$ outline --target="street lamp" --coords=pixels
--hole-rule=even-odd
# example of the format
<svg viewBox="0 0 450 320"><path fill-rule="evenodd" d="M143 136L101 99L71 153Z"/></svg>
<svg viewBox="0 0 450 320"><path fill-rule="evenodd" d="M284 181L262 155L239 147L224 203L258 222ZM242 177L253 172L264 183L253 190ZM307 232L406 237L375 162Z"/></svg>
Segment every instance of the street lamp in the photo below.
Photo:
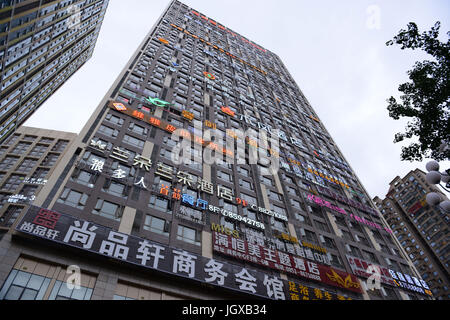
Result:
<svg viewBox="0 0 450 320"><path fill-rule="evenodd" d="M444 173L439 172L440 167L438 161L431 161L427 163L426 168L428 172L426 176L426 181L430 184L437 184L441 186L445 191L450 192L447 188L450 188L450 169L447 169ZM446 213L450 213L450 201L445 199L438 193L434 192L427 194L426 199L427 203L431 206L435 206L439 205L440 208ZM446 187L442 186L441 182L446 183Z"/></svg>

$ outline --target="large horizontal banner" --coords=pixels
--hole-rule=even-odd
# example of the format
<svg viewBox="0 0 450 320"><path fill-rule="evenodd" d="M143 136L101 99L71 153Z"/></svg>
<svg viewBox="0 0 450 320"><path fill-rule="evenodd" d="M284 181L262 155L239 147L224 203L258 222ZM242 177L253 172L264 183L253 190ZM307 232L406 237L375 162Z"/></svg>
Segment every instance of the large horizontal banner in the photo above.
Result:
<svg viewBox="0 0 450 320"><path fill-rule="evenodd" d="M268 299L279 300L290 300L292 297L290 293L293 288L293 284L270 275L244 267L203 257L183 250L166 246L146 239L124 234L103 226L68 215L30 205L26 214L16 227L16 231L56 243L117 260L178 277L212 285ZM322 291L321 294L324 299L336 299L340 297Z"/></svg>
<svg viewBox="0 0 450 320"><path fill-rule="evenodd" d="M424 280L396 271L368 262L359 258L348 255L346 255L347 259L349 263L353 273L359 276L367 278L373 277L373 274L375 274L375 270L378 270L380 282L396 287L398 287L422 294L432 296L430 289Z"/></svg>
<svg viewBox="0 0 450 320"><path fill-rule="evenodd" d="M229 235L213 232L213 249L217 252L266 267L307 279L321 282L333 286L359 293L361 293L360 281L355 276L305 259L265 247L257 244L253 244L243 240L235 238Z"/></svg>

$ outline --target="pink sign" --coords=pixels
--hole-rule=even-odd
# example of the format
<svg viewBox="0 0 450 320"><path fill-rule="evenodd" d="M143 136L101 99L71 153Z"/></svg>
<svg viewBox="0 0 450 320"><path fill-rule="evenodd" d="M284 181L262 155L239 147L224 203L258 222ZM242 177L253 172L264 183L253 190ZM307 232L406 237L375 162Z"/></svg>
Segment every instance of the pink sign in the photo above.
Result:
<svg viewBox="0 0 450 320"><path fill-rule="evenodd" d="M308 196L308 200L317 204L323 207L327 207L336 212L338 212L346 216L349 216L351 219L355 220L360 223L377 229L384 230L389 233L393 233L392 232L389 228L380 226L380 225L374 222L368 220L363 217L360 217L356 215L352 214L348 215L348 213L343 209L333 205L329 202L317 196L310 194Z"/></svg>

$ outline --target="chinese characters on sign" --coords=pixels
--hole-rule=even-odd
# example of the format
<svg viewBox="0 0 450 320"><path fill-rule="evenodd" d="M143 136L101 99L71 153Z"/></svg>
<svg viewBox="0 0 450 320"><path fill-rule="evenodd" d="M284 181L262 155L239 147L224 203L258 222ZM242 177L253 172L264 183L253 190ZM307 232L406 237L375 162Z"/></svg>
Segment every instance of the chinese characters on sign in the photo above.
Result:
<svg viewBox="0 0 450 320"><path fill-rule="evenodd" d="M186 278L205 283L270 299L286 299L285 293L287 282L251 269L215 260L149 241L145 239L121 233L105 227L64 214L31 205L26 214L16 227L17 231L57 243L64 246L69 246L101 255L117 260L180 277Z"/></svg>
<svg viewBox="0 0 450 320"><path fill-rule="evenodd" d="M356 292L360 293L361 290L358 279L354 276L305 259L306 257L295 256L259 245L255 244L224 234L213 232L213 251L276 270L292 274L300 277L325 283L330 285L339 287Z"/></svg>
<svg viewBox="0 0 450 320"><path fill-rule="evenodd" d="M380 266L346 254L347 259L354 274L366 278L370 278L371 274L367 272L369 266L375 266L380 272L380 281L386 284L396 287L400 287L425 295L432 295L426 282L415 277Z"/></svg>

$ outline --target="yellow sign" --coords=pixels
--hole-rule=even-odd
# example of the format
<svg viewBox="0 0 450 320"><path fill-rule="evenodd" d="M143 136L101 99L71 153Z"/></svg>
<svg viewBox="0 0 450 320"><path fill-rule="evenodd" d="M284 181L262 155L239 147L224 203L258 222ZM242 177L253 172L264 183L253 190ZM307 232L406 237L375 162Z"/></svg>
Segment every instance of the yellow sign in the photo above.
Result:
<svg viewBox="0 0 450 320"><path fill-rule="evenodd" d="M327 273L326 274L329 279L330 280L337 283L343 287L346 288L350 288L354 287L355 288L359 288L360 286L360 284L356 282L353 282L350 275L348 275L345 279L345 280L340 276L331 268L330 268L332 273L331 275Z"/></svg>

